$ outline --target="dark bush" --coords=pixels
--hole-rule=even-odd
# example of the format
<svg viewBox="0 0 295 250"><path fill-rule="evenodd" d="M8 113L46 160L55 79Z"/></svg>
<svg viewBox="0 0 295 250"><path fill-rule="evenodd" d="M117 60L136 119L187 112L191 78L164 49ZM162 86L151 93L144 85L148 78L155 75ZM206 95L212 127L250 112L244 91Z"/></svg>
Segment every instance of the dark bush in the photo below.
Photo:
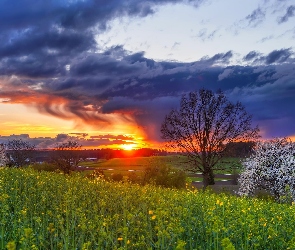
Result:
<svg viewBox="0 0 295 250"><path fill-rule="evenodd" d="M176 188L184 188L186 185L186 175L184 171L176 169L167 166L163 166L159 167L158 166L154 167L150 167L146 168L143 174L141 183L144 185L147 184L153 184L165 187Z"/></svg>
<svg viewBox="0 0 295 250"><path fill-rule="evenodd" d="M134 183L140 183L141 181L141 176L136 174L137 173L132 172L128 174L127 177L129 182Z"/></svg>
<svg viewBox="0 0 295 250"><path fill-rule="evenodd" d="M31 164L31 167L36 170L41 171L46 171L53 172L58 170L58 168L55 164L46 162L42 162L44 163L37 163Z"/></svg>
<svg viewBox="0 0 295 250"><path fill-rule="evenodd" d="M121 182L119 181L123 181L123 175L119 173L115 173L111 175L111 179L114 181Z"/></svg>

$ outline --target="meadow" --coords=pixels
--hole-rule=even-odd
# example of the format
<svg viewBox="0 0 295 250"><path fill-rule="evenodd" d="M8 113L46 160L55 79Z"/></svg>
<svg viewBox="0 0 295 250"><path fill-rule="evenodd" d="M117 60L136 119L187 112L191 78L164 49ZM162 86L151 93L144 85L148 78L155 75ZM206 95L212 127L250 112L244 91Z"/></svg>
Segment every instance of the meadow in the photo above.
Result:
<svg viewBox="0 0 295 250"><path fill-rule="evenodd" d="M126 176L130 172L134 172L138 174L144 170L149 167L166 166L172 168L181 169L185 169L188 165L187 160L185 156L177 155L172 155L168 156L162 156L140 157L114 158L113 159L105 160L104 159L92 162L90 161L81 162L79 165L86 167L98 169L102 169L105 175L109 176L113 173L119 173ZM232 173L235 171L239 172L241 168L240 158L226 158L221 161L219 166L225 169L221 170L215 171L215 173ZM201 178L195 178L191 177L191 180L196 181L201 181ZM231 169L234 165L235 170Z"/></svg>
<svg viewBox="0 0 295 250"><path fill-rule="evenodd" d="M84 249L179 249L295 249L295 205L279 204L271 200L263 200L255 198L247 198L207 192L201 192L195 189L178 190L166 189L149 185L141 186L128 183L112 183L99 178L89 179L78 173L68 176L61 174L42 171L38 172L31 169L16 169L0 168L0 249Z"/></svg>
<svg viewBox="0 0 295 250"><path fill-rule="evenodd" d="M185 166L187 163L186 164L186 159L184 156L176 155L173 155L169 156L162 156L140 157L133 157L119 158L115 158L107 160L102 159L102 160L95 161L81 162L80 164L84 166L91 167L93 167L103 169L113 169L118 171L135 170L143 170L148 167L152 166L165 165L172 167L177 167L181 168Z"/></svg>

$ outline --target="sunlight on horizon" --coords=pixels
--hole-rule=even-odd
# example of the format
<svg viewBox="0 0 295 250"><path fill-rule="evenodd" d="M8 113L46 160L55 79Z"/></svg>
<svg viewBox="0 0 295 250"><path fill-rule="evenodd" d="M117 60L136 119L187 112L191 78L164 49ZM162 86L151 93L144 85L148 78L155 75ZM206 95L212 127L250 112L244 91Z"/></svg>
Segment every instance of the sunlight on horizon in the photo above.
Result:
<svg viewBox="0 0 295 250"><path fill-rule="evenodd" d="M27 134L29 135L30 140L34 141L35 139L50 138L54 139L58 134L67 134L79 138L83 147L89 149L104 148L108 148L130 150L138 148L150 147L154 146L148 142L144 131L134 123L131 119L127 122L120 116L113 115L116 122L110 126L103 126L92 124L86 124L81 121L77 124L77 120L73 120L63 119L38 112L35 108L22 104L16 104L0 103L0 137L17 136ZM131 137L124 145L120 138L123 135ZM96 141L96 137L101 137L101 139ZM119 140L115 139L118 135ZM110 135L110 137L105 137L106 135Z"/></svg>
<svg viewBox="0 0 295 250"><path fill-rule="evenodd" d="M129 151L135 149L135 146L136 148L137 144L124 144L120 147L123 149Z"/></svg>

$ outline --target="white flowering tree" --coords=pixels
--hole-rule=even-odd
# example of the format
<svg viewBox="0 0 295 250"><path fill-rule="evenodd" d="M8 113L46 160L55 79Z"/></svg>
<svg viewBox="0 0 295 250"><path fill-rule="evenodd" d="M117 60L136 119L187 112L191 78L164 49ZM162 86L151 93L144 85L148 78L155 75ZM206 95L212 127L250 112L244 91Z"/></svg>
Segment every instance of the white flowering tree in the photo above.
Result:
<svg viewBox="0 0 295 250"><path fill-rule="evenodd" d="M9 140L7 144L6 143L7 154L8 152L10 162L8 163L12 166L17 167L22 167L28 165L32 160L34 155L35 149L35 145L34 145L29 142L22 139L12 139L14 140Z"/></svg>
<svg viewBox="0 0 295 250"><path fill-rule="evenodd" d="M270 192L278 201L285 197L291 196L292 200L295 201L295 144L291 142L289 138L277 138L272 140L258 143L253 154L242 163L244 170L241 174L239 179L240 187L238 193L240 195L244 195L248 196L253 194L256 188L261 188Z"/></svg>
<svg viewBox="0 0 295 250"><path fill-rule="evenodd" d="M3 144L0 144L0 166L6 166L6 165L8 161L5 148Z"/></svg>

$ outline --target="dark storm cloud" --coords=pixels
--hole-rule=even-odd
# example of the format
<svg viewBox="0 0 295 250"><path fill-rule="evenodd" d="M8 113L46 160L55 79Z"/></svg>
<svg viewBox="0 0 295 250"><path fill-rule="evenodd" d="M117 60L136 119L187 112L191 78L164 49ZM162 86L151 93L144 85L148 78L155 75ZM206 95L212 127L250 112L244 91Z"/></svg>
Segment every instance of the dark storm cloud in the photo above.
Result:
<svg viewBox="0 0 295 250"><path fill-rule="evenodd" d="M263 64L267 65L276 64L286 63L288 60L292 60L290 61L294 60L290 58L294 55L293 51L290 48L286 49L275 50L266 55L266 56L256 51L250 51L247 55L243 57L243 60L248 63L253 63L253 65L259 65Z"/></svg>
<svg viewBox="0 0 295 250"><path fill-rule="evenodd" d="M289 126L295 122L292 108L295 104L295 83L294 58L293 63L264 67L266 66L250 67L232 66L227 68L217 67L214 70L209 68L198 71L192 72L192 65L181 66L187 69L180 74L178 73L170 75L170 80L166 79L166 84L163 90L157 79L164 79L163 76L156 76L150 84L150 91L148 96L153 99L144 98L136 99L132 89L129 90L130 96L126 92L124 97L116 97L112 98L103 106L102 111L107 113L118 112L122 112L133 113L138 125L143 126L151 138L159 138L160 125L165 115L173 108L178 107L181 94L189 91L193 91L202 87L213 89L220 88L226 92L233 101L242 101L249 113L253 114L255 124L261 124L264 136L271 137L272 135L281 136L291 135L295 133L293 126ZM153 89L157 90L158 95L153 95ZM268 124L272 124L271 128L267 128ZM282 124L282 120L289 122ZM284 127L284 130L280 130L279 127ZM184 75L189 76L185 80ZM171 79L175 79L171 83ZM175 91L170 90L175 89Z"/></svg>
<svg viewBox="0 0 295 250"><path fill-rule="evenodd" d="M55 29L51 29L46 31L33 29L24 32L24 33L13 39L5 39L0 45L0 75L4 74L9 75L13 74L34 77L51 76L53 77L66 74L65 65L71 62L76 55L82 53L86 50L90 50L95 48L95 41L89 32L79 33L75 31L67 30L60 32Z"/></svg>
<svg viewBox="0 0 295 250"><path fill-rule="evenodd" d="M5 59L0 62L0 75L18 75L35 78L40 77L50 77L57 76L65 74L64 63L61 62L61 60L51 56L32 55L28 55L23 58L18 58L12 57Z"/></svg>
<svg viewBox="0 0 295 250"><path fill-rule="evenodd" d="M107 21L111 18L121 15L133 15L144 16L153 13L152 6L164 2L178 2L176 1L136 1L102 0L90 1L60 1L56 0L44 2L40 0L34 1L30 0L24 1L7 1L1 1L0 10L0 21L2 30L14 28L22 28L30 26L38 26L45 27L51 24L57 24L64 28L83 30L96 25L99 24L101 28L105 28Z"/></svg>
<svg viewBox="0 0 295 250"><path fill-rule="evenodd" d="M280 24L288 21L290 17L291 17L295 16L295 5L292 5L288 7L284 16L283 16L278 19L278 23Z"/></svg>
<svg viewBox="0 0 295 250"><path fill-rule="evenodd" d="M284 62L293 54L290 48L288 49L275 50L268 54L265 59L266 64L278 63L282 63Z"/></svg>
<svg viewBox="0 0 295 250"><path fill-rule="evenodd" d="M251 62L255 65L259 65L263 64L267 65L274 64L286 63L291 58L294 54L290 48L286 49L275 50L266 55L266 56L258 52L254 51L249 52L246 56L243 57L243 60L248 63L252 63Z"/></svg>
<svg viewBox="0 0 295 250"><path fill-rule="evenodd" d="M254 121L259 124L262 134L266 138L288 136L295 134L295 130L291 124L294 124L295 120L293 108L295 104L294 95L295 97L295 73L293 64L284 64L280 65L263 67L256 67L254 71L255 73L259 74L259 76L254 83L248 86L242 86L226 91L232 100L237 101L241 101L246 107L249 113L252 113Z"/></svg>
<svg viewBox="0 0 295 250"><path fill-rule="evenodd" d="M95 48L95 42L90 32L86 32L80 33L76 31L72 30L66 30L60 31L56 28L51 28L45 31L42 29L38 29L30 29L20 34L16 37L1 43L0 52L0 58L6 57L17 56L21 56L30 54L43 54L44 56L48 55L63 56L74 54L74 55L81 52Z"/></svg>
<svg viewBox="0 0 295 250"><path fill-rule="evenodd" d="M189 3L198 6L198 4L204 2L203 0L130 0L126 1L120 0L102 0L70 1L54 0L45 2L41 0L29 0L25 1L17 0L14 1L4 0L0 4L0 27L2 31L11 30L18 30L30 27L41 27L45 29L54 25L64 29L70 29L82 31L95 27L101 29L106 29L108 21L116 17L125 15L134 16L146 16L154 13L153 8L158 5L178 3Z"/></svg>
<svg viewBox="0 0 295 250"><path fill-rule="evenodd" d="M132 113L137 125L143 129L149 139L158 141L160 138L160 126L164 118L169 112L170 110L178 107L179 103L180 96L164 96L160 97L156 97L151 100L143 100L135 99L131 96L127 97L118 97L110 99L109 102L104 105L101 112L108 113Z"/></svg>
<svg viewBox="0 0 295 250"><path fill-rule="evenodd" d="M206 57L202 58L202 61L212 65L217 63L228 64L230 59L234 56L233 55L232 51L229 51L225 53L219 53L215 55L210 58Z"/></svg>
<svg viewBox="0 0 295 250"><path fill-rule="evenodd" d="M259 53L255 51L252 51L248 53L243 59L243 60L248 61L250 61L256 59L260 54Z"/></svg>
<svg viewBox="0 0 295 250"><path fill-rule="evenodd" d="M115 60L108 56L103 56L96 54L92 54L81 60L76 64L71 65L71 72L74 76L93 75L97 75L104 74L102 75L123 76L127 76L133 74L137 71L141 70L142 67L139 62L135 63L127 63L124 61Z"/></svg>
<svg viewBox="0 0 295 250"><path fill-rule="evenodd" d="M159 5L184 2L196 5L204 1L200 0L191 1L181 0L152 0L148 1L138 0L131 0L127 1L119 0L107 0L66 1L56 0L43 2L39 0L35 1L31 0L23 1L18 0L14 1L2 0L0 4L0 75L9 75L13 74L34 77L50 76L54 77L66 74L63 67L74 62L77 57L81 58L85 53L94 52L96 48L95 36L107 29L108 23L116 17L129 16L146 16L154 13L153 8Z"/></svg>

